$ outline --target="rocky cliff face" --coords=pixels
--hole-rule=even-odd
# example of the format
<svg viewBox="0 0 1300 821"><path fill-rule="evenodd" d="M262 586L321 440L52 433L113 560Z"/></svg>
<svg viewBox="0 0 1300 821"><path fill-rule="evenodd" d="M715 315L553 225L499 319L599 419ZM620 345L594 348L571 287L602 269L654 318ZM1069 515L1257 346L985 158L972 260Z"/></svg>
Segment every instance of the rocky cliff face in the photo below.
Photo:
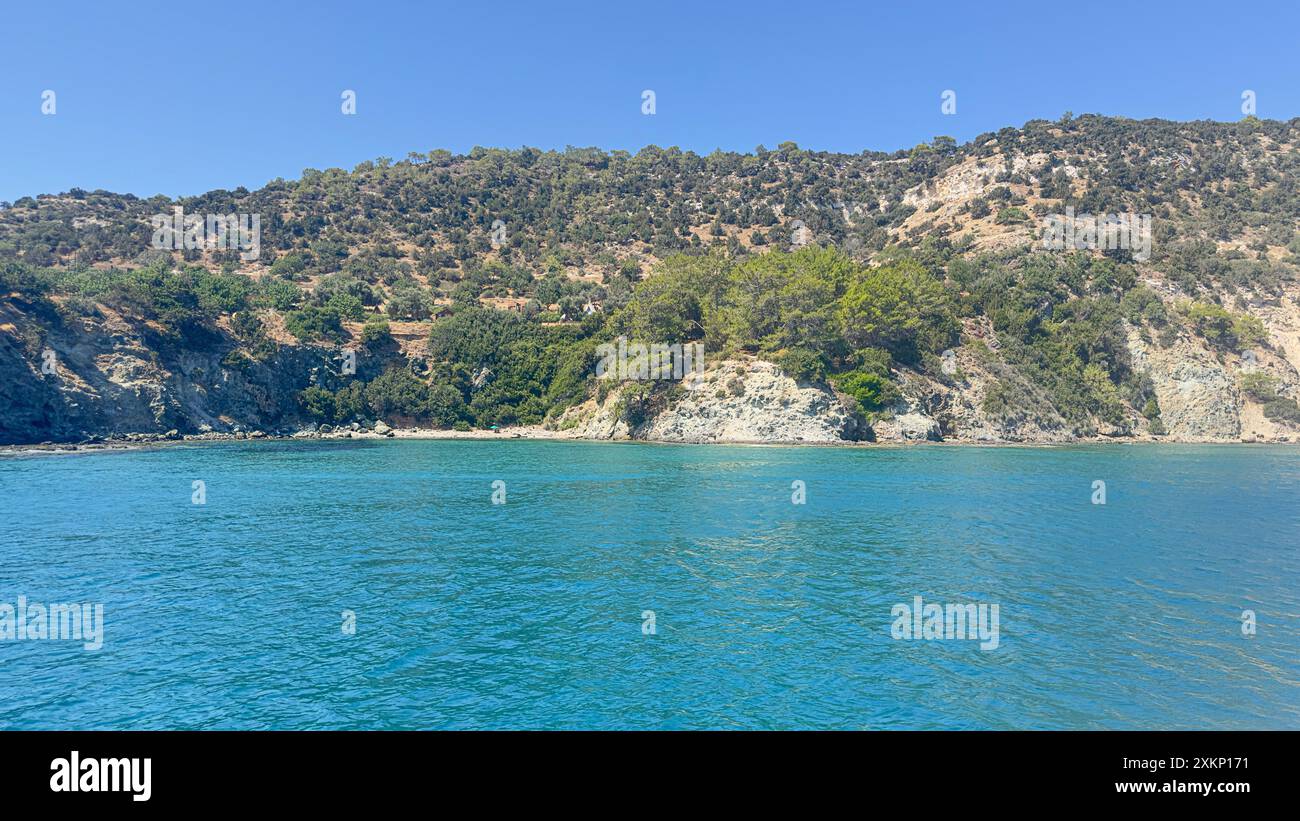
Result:
<svg viewBox="0 0 1300 821"><path fill-rule="evenodd" d="M129 322L106 312L92 318L70 319L46 306L0 300L0 443L70 442L135 433L150 434L288 430L302 423L297 397L314 380L338 370L327 350L283 345L263 361L228 355L238 345L221 334L198 345L162 343L147 324Z"/></svg>
<svg viewBox="0 0 1300 821"><path fill-rule="evenodd" d="M966 343L954 351L954 374L942 380L905 369L894 373L903 397L892 407L867 416L826 384L798 383L770 362L749 358L712 362L702 376L688 382L659 385L640 414L628 413L628 385L614 385L603 395L569 409L549 426L567 437L693 443L758 442L824 444L850 442L1064 443L1083 438L1191 442L1300 442L1300 427L1265 415L1261 403L1240 388L1244 374L1265 373L1284 397L1300 394L1300 318L1290 297L1257 310L1269 329L1273 341L1241 356L1212 351L1199 339L1185 335L1163 343L1131 327L1126 332L1134 371L1149 378L1161 410L1159 428L1132 407L1127 423L1082 437L1048 407L1034 403L1031 386L988 349L998 343L986 329L967 327ZM92 318L73 319L49 307L12 300L0 302L0 443L73 442L120 435L256 431L290 433L310 424L298 402L298 393L314 383L336 388L340 382L338 353L322 347L282 344L260 362L243 355L234 339L219 334L202 345L162 343L149 326L106 312ZM993 412L987 400L994 383L1022 384L1028 398L1011 412ZM362 358L360 378L373 377L382 364Z"/></svg>
<svg viewBox="0 0 1300 821"><path fill-rule="evenodd" d="M1233 441L1240 440L1242 401L1236 382L1225 365L1219 363L1206 351L1185 341L1171 348L1152 347L1131 330L1129 336L1129 349L1137 369L1151 377L1162 411L1162 420L1172 436L1181 441Z"/></svg>
<svg viewBox="0 0 1300 821"><path fill-rule="evenodd" d="M622 439L685 443L735 443L746 442L823 444L857 440L868 436L870 431L834 392L824 385L799 384L771 363L755 360L728 360L709 367L704 374L675 387L659 409L652 408L648 419L631 426L621 414L622 405L627 401L624 391L612 391L603 403L590 402L569 410L557 426L577 438Z"/></svg>
<svg viewBox="0 0 1300 821"><path fill-rule="evenodd" d="M966 343L954 351L952 373L941 380L905 368L894 373L903 397L891 407L866 415L827 385L797 383L773 363L750 358L713 362L693 386L660 387L636 424L628 422L626 386L617 386L601 401L592 400L568 410L552 427L570 437L597 439L625 439L670 442L750 442L823 444L843 442L1064 443L1080 441L1261 442L1300 442L1300 425L1266 416L1262 403L1241 389L1243 377L1250 373L1267 375L1282 397L1300 395L1300 315L1290 297L1255 308L1270 332L1270 342L1240 355L1211 350L1202 339L1182 333L1162 342L1136 327L1125 328L1134 372L1149 380L1160 411L1158 422L1145 416L1140 408L1126 406L1126 421L1081 434L1054 410L1027 379L998 355L996 338L988 327L970 323L965 330ZM1009 384L1023 392L1020 401L1010 409L996 410L987 400L998 383Z"/></svg>

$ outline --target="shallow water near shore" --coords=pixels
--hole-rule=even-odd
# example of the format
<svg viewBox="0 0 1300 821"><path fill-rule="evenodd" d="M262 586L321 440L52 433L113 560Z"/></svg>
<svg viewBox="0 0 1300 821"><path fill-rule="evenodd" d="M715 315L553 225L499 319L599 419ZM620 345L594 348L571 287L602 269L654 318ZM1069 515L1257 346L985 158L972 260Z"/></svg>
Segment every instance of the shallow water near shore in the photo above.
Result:
<svg viewBox="0 0 1300 821"><path fill-rule="evenodd" d="M362 440L190 443L68 458L0 459L0 541L5 547L0 603L103 603L105 631L101 650L70 640L0 639L0 727L10 729L285 728L1300 728L1300 450L1286 447L1152 446L833 448L638 445L564 441ZM998 646L984 651L977 640L895 640L891 607L923 601L999 605ZM1242 635L1244 610L1255 613L1257 634ZM1106 505L1092 504L1096 480L1105 482ZM805 483L806 503L792 504L794 481ZM492 504L495 481L504 482L505 504ZM355 613L355 634L344 632L344 611ZM203 482L204 504L193 504L195 480Z"/></svg>

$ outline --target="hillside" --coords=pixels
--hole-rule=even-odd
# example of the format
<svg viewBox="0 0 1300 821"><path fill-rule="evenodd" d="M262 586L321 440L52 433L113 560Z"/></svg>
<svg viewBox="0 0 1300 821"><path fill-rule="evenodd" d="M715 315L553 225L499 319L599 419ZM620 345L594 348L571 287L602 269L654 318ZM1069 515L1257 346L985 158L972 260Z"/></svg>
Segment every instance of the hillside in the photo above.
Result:
<svg viewBox="0 0 1300 821"><path fill-rule="evenodd" d="M440 151L303 174L300 179L176 200L73 190L0 206L0 442L78 441L117 434L256 430L289 433L310 425L360 421L436 427L543 425L571 435L644 437L677 441L891 439L971 441L1071 441L1083 438L1292 441L1300 435L1300 152L1300 122L1170 123L1087 116L1004 129L961 146L946 137L897 153L828 154L787 144L745 155L648 148L637 153L476 149L463 157ZM622 335L634 341L705 344L705 386L595 379L598 346ZM157 250L155 218L180 207L186 215L258 215L256 259L241 248ZM1062 213L1149 217L1148 245L1045 249L1043 220Z"/></svg>

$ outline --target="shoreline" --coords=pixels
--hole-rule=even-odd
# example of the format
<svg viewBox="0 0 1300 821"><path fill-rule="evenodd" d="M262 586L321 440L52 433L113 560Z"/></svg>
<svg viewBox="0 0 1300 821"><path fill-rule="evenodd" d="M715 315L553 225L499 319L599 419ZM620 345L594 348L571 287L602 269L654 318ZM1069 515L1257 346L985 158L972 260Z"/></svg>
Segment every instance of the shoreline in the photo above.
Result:
<svg viewBox="0 0 1300 821"><path fill-rule="evenodd" d="M462 431L432 428L390 428L382 433L359 426L356 430L349 428L322 433L315 431L273 434L260 431L244 432L210 432L183 435L170 431L165 434L133 433L74 442L13 443L0 445L0 456L39 455L68 455L124 452L177 445L227 442L346 441L413 440L510 441L523 440L655 445L692 445L860 448L960 447L981 448L1048 448L1095 445L1211 445L1232 446L1270 445L1283 446L1300 444L1297 440L1191 440L1150 437L1094 437L1047 441L975 440L968 439L860 441L746 440L691 441L585 437L535 426L511 426L494 431L478 430Z"/></svg>

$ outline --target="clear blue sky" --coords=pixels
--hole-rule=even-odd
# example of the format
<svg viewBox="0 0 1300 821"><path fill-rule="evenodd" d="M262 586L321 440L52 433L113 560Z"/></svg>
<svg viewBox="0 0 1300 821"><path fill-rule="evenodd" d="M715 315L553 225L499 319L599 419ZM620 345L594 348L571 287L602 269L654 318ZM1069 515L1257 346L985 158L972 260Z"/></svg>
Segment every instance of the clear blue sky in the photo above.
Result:
<svg viewBox="0 0 1300 821"><path fill-rule="evenodd" d="M1072 112L1178 119L1239 120L1243 89L1256 91L1259 117L1286 119L1300 115L1300 6L1293 2L1252 3L1042 2L675 3L545 3L241 2L173 3L30 2L7 4L0 21L4 51L0 90L0 200L77 188L175 196L299 176L303 168L351 167L363 160L437 148L594 146L634 150L648 144L743 151L792 139L806 148L852 152L899 149L945 133L963 141L983 132ZM339 113L343 89L357 91L357 116ZM947 88L957 93L957 114L942 115L940 95ZM642 90L656 91L657 114L641 115ZM41 93L56 91L57 114L41 115Z"/></svg>

